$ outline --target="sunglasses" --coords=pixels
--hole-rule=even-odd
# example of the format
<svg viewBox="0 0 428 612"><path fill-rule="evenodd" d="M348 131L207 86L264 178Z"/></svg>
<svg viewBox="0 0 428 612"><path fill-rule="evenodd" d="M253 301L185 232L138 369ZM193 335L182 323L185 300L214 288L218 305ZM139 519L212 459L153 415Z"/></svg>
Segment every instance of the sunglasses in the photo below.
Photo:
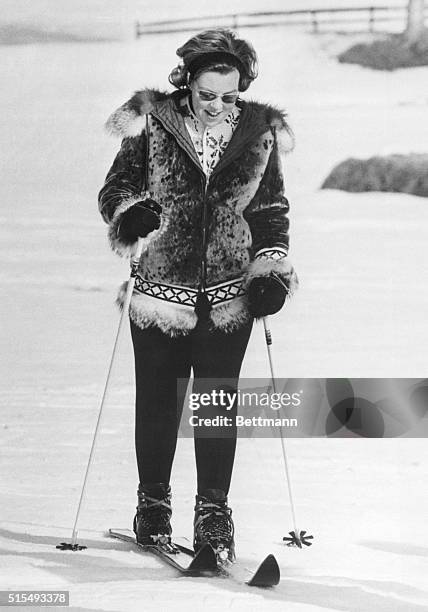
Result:
<svg viewBox="0 0 428 612"><path fill-rule="evenodd" d="M224 104L231 104L235 103L239 96L239 94L230 94L216 95L215 93L203 90L197 89L197 93L200 100L206 102L214 101L215 99L220 98Z"/></svg>

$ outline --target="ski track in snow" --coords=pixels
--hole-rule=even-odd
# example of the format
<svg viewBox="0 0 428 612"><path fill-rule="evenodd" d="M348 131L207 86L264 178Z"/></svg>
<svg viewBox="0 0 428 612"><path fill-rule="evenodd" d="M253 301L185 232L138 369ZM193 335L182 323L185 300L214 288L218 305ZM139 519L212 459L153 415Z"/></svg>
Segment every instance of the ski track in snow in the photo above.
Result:
<svg viewBox="0 0 428 612"><path fill-rule="evenodd" d="M133 364L129 333L123 338L79 531L79 540L89 548L79 553L57 551L56 543L69 541L118 319L114 303L115 288L128 274L128 264L110 254L95 197L119 143L102 133L102 121L135 89L146 84L167 88L166 77L183 36L171 35L166 38L112 43L3 47L1 116L3 141L1 200L0 278L3 284L1 391L0 589L69 589L71 610L256 610L382 612L417 612L428 609L427 456L425 439L291 439L288 446L299 525L315 535L315 545L302 551L282 546L282 538L292 527L278 440L240 439L230 498L237 529L238 579L271 551L279 558L282 582L275 590L255 590L221 578L182 578L153 558L139 555L128 545L103 537L107 528L131 526L137 480L133 446ZM340 42L332 37L313 38L296 30L246 31L260 54L261 70L250 96L286 107L297 136L297 150L284 162L291 206L291 255L301 279L301 290L282 313L271 319L278 375L290 377L422 377L426 376L427 244L428 210L425 199L399 194L354 194L318 190L333 165L348 156L365 157L383 152L427 151L427 68L385 74L337 64L330 55ZM180 439L173 474L174 532L191 538L195 475L192 440ZM261 326L255 327L241 376L245 378L269 375ZM156 55L156 66L146 60Z"/></svg>

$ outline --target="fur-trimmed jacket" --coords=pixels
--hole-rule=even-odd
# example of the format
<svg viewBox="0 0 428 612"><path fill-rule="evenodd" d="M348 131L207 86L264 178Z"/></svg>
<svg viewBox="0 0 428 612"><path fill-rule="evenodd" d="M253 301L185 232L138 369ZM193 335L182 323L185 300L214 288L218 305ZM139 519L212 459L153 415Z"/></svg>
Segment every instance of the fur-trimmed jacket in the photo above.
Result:
<svg viewBox="0 0 428 612"><path fill-rule="evenodd" d="M109 225L109 237L112 248L121 255L131 255L133 246L122 241L118 231L123 214L137 202L149 196L162 206L161 227L146 237L130 308L130 315L133 321L142 328L154 325L172 336L187 333L196 326L197 318L195 307L198 293L204 292L211 307L210 315L213 326L230 332L250 319L247 303L246 289L252 278L269 275L274 269L290 286L290 296L297 285L297 278L288 258L289 205L285 195L280 152L292 149L292 136L283 112L271 106L254 102L237 101L240 111L239 121L230 141L208 179L203 170L185 123L185 116L189 111L185 99L189 92L181 90L168 94L153 90L141 90L112 114L107 123L108 129L115 135L122 137L122 144L99 195L99 208L104 219Z"/></svg>

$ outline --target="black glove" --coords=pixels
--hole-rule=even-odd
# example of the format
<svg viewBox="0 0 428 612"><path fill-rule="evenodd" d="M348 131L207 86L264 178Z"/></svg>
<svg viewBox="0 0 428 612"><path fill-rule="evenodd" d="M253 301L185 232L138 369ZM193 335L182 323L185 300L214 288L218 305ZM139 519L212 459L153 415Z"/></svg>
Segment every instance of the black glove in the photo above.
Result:
<svg viewBox="0 0 428 612"><path fill-rule="evenodd" d="M285 280L280 277L277 273L271 272L269 276L256 277L251 280L248 289L248 296L249 310L251 315L258 318L277 313L282 307L289 292L289 287Z"/></svg>
<svg viewBox="0 0 428 612"><path fill-rule="evenodd" d="M143 201L138 202L127 210L123 215L116 234L125 242L131 243L136 241L138 237L145 237L151 232L160 227L162 207L158 203L153 200L148 198Z"/></svg>

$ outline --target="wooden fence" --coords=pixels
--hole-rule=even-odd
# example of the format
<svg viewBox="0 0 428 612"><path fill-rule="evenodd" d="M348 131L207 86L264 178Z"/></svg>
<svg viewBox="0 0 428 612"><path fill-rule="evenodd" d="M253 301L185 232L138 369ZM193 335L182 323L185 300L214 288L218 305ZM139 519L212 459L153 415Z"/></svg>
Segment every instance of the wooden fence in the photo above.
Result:
<svg viewBox="0 0 428 612"><path fill-rule="evenodd" d="M389 23L394 22L401 26L401 31L405 27L407 12L407 6L376 6L297 10L238 13L214 16L204 16L146 22L136 21L135 32L137 38L145 35L182 32L192 32L211 27L227 27L232 29L283 26L305 26L314 33L329 31L366 31L373 32Z"/></svg>

